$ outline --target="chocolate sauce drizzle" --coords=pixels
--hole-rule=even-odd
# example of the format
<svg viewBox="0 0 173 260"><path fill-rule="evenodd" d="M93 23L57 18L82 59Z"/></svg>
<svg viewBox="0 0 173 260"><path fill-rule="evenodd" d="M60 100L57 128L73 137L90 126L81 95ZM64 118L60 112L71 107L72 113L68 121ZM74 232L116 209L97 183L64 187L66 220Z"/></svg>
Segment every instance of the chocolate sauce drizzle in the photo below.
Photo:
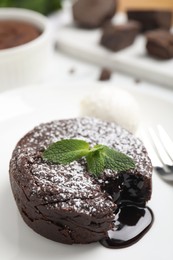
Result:
<svg viewBox="0 0 173 260"><path fill-rule="evenodd" d="M113 230L108 231L108 237L104 239L103 238L100 242L103 246L111 249L115 249L127 247L132 245L138 241L145 235L152 225L154 220L154 216L152 210L148 207L144 207L133 205L123 205L118 208L118 209L116 213L115 222L115 229Z"/></svg>

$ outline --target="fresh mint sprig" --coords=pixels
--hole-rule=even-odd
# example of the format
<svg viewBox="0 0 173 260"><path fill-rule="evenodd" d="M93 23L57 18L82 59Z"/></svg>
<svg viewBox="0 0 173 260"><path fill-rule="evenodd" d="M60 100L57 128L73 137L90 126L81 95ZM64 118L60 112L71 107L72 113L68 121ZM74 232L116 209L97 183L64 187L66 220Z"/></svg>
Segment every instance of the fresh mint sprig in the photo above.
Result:
<svg viewBox="0 0 173 260"><path fill-rule="evenodd" d="M88 142L82 140L74 139L65 139L52 144L43 152L43 159L53 163L62 164L68 164L83 157L86 157L87 165L88 172L92 173L95 176L99 176L105 169L109 169L113 170L117 172L126 171L135 168L135 164L132 158L118 151L103 145L98 144L91 148Z"/></svg>

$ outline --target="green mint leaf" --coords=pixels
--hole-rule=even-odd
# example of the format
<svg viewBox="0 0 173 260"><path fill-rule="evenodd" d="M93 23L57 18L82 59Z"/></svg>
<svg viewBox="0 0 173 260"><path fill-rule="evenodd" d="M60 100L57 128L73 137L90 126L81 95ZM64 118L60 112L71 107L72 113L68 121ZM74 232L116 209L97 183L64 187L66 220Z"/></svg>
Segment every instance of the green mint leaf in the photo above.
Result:
<svg viewBox="0 0 173 260"><path fill-rule="evenodd" d="M67 164L71 162L79 159L84 156L86 156L89 152L89 144L86 142L82 140L72 139L66 139L59 141L50 145L43 153L43 158L51 162L56 163L63 164Z"/></svg>
<svg viewBox="0 0 173 260"><path fill-rule="evenodd" d="M132 158L131 158L123 153L120 152L110 148L106 146L105 146L103 150L102 151L105 161L105 168L108 169L114 170L119 172L121 171L125 171L136 168L135 167L135 164Z"/></svg>
<svg viewBox="0 0 173 260"><path fill-rule="evenodd" d="M95 150L97 151L92 151L86 156L88 172L92 173L95 177L97 177L104 171L105 163L104 156L102 152L100 151L102 150Z"/></svg>
<svg viewBox="0 0 173 260"><path fill-rule="evenodd" d="M110 148L104 145L99 145L101 144L96 145L92 148L90 148L88 143L82 140L74 139L65 139L52 144L43 152L43 159L54 163L63 164L68 164L73 161L77 160L85 156L86 157L88 172L92 173L96 178L106 169L110 169L119 172L130 170L135 168L135 162L128 156L120 152Z"/></svg>

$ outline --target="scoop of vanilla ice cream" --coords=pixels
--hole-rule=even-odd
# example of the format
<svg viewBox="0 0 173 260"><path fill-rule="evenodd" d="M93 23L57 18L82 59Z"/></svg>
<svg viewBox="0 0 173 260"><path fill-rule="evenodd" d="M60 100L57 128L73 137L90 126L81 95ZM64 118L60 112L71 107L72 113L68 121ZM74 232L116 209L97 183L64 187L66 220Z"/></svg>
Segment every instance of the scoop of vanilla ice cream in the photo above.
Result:
<svg viewBox="0 0 173 260"><path fill-rule="evenodd" d="M86 96L81 100L80 109L80 116L87 116L96 117L109 122L114 122L118 124L129 131L135 133L138 127L140 120L140 112L139 106L135 99L131 94L124 90L119 89L114 87L107 86L94 91Z"/></svg>

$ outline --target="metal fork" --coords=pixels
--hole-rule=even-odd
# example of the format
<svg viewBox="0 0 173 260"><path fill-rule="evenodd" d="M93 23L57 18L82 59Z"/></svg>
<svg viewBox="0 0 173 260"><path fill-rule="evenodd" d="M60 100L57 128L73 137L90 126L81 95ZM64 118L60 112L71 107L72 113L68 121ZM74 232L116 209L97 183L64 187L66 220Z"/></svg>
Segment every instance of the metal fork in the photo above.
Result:
<svg viewBox="0 0 173 260"><path fill-rule="evenodd" d="M157 125L157 132L152 129L154 128L150 127L149 126L148 130L150 141L145 136L144 141L145 144L147 148L155 170L164 181L173 183L173 142L164 129L161 125Z"/></svg>

